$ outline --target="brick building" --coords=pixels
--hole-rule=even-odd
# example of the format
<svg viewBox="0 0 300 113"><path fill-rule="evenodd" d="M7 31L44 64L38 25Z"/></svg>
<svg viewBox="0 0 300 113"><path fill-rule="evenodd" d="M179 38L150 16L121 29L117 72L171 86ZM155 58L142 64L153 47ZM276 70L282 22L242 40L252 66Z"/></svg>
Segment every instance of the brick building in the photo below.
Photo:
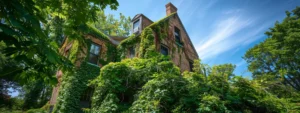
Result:
<svg viewBox="0 0 300 113"><path fill-rule="evenodd" d="M142 33L144 29L158 22L167 21L168 23L168 29L166 37L159 41L155 40L155 46L157 51L164 55L169 55L173 62L180 68L181 72L186 71L190 71L193 67L193 62L195 59L199 59L196 51L177 13L177 8L173 4L169 3L166 6L166 17L156 22L154 22L142 14L138 14L131 20L132 26L132 33L138 36ZM77 60L84 57L88 55L88 62L101 68L104 64L98 59L102 59L108 61L106 55L109 51L109 46L117 47L121 42L127 39L127 37L113 36L107 36L104 34L100 35L96 35L93 32L99 33L99 31L95 31L95 28L92 32L90 31L86 33L85 37L93 42L92 43L89 50L85 48L80 54L76 55L76 58L74 62L75 66L80 66L82 60ZM59 93L59 87L61 83L60 80L63 75L63 72L59 71L56 74L59 81L58 85L53 89L52 96L50 102L51 105L55 105L57 97ZM66 39L61 49L61 53L67 57L70 53L69 52L72 47L76 46L73 41L69 41ZM139 57L137 49L131 48L127 48L126 58ZM83 107L89 107L88 101L82 100L81 99L81 103ZM134 47L137 48L139 47L139 43L136 43ZM91 94L91 91L88 91L90 94L84 94L88 97ZM113 58L111 61L115 61Z"/></svg>

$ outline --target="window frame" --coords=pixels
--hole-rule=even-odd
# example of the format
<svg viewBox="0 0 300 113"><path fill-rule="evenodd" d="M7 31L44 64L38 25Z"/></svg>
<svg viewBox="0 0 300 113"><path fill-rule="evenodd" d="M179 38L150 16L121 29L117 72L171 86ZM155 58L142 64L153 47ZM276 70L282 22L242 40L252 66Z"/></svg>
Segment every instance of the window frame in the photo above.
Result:
<svg viewBox="0 0 300 113"><path fill-rule="evenodd" d="M141 19L139 17L138 19L134 21L132 25L133 27L133 33L139 32L141 24L140 20L141 22ZM136 27L137 27L137 31L135 31L135 25L137 22L138 24Z"/></svg>
<svg viewBox="0 0 300 113"><path fill-rule="evenodd" d="M175 42L181 43L181 36L180 29L178 27L174 26L174 34ZM178 36L175 35L178 34ZM178 37L178 38L177 39L177 37Z"/></svg>
<svg viewBox="0 0 300 113"><path fill-rule="evenodd" d="M167 46L164 44L160 44L160 53L166 56L170 55L169 54L169 50L168 46ZM167 51L167 55L163 54L162 51L162 47L163 47L167 50L166 53Z"/></svg>
<svg viewBox="0 0 300 113"><path fill-rule="evenodd" d="M134 58L135 56L135 48L134 47L130 47L129 50L129 58ZM133 51L133 55L132 53Z"/></svg>
<svg viewBox="0 0 300 113"><path fill-rule="evenodd" d="M89 53L89 58L88 62L92 64L98 65L98 62L101 51L102 46L98 44L93 42L92 44L91 42ZM98 46L99 50L97 51L99 51L98 54L96 54L92 52L91 51L92 45L97 46ZM96 63L92 62L91 61L91 55L97 56L96 57Z"/></svg>

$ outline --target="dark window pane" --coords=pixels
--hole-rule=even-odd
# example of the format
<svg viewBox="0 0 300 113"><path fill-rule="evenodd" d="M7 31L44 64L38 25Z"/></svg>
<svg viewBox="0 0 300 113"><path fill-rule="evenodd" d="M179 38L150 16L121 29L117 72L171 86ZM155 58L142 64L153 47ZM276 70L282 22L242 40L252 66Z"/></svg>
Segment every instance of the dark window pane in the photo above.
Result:
<svg viewBox="0 0 300 113"><path fill-rule="evenodd" d="M189 61L190 71L193 71L193 62L191 61Z"/></svg>
<svg viewBox="0 0 300 113"><path fill-rule="evenodd" d="M91 107L91 98L94 91L94 89L90 87L88 88L81 94L80 103L80 107L83 108L87 108Z"/></svg>
<svg viewBox="0 0 300 113"><path fill-rule="evenodd" d="M133 25L133 32L136 32L140 29L138 29L140 25L140 20L138 20L134 22Z"/></svg>
<svg viewBox="0 0 300 113"><path fill-rule="evenodd" d="M176 42L180 42L180 31L176 26L174 29L175 40Z"/></svg>
<svg viewBox="0 0 300 113"><path fill-rule="evenodd" d="M100 46L96 44L92 43L94 44L91 44L89 58L89 62L97 65L99 55L100 51Z"/></svg>
<svg viewBox="0 0 300 113"><path fill-rule="evenodd" d="M97 65L98 57L98 55L90 54L89 57L89 62Z"/></svg>
<svg viewBox="0 0 300 113"><path fill-rule="evenodd" d="M135 55L135 50L132 46L129 50L130 54L130 58L133 58Z"/></svg>
<svg viewBox="0 0 300 113"><path fill-rule="evenodd" d="M161 44L161 48L160 52L164 55L168 55L168 48L162 45Z"/></svg>

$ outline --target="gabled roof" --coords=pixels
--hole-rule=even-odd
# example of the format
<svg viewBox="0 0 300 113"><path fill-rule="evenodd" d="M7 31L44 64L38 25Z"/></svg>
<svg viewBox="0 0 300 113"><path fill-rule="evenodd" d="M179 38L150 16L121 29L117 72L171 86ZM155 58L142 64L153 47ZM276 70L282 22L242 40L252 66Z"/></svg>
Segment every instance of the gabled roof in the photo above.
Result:
<svg viewBox="0 0 300 113"><path fill-rule="evenodd" d="M81 30L83 30L85 33L93 35L97 37L98 38L105 39L103 40L108 41L114 44L115 45L117 45L122 41L128 37L118 36L109 36L102 32L96 28L90 25L82 25L84 26L80 26ZM188 34L177 13L175 13L177 12L173 13L153 23L146 27L150 27L155 25L159 23L167 20L171 17L177 16L179 21L179 22L183 28L186 33L188 40L192 43ZM140 17L141 16L142 16L151 21L152 22L151 20L142 14L137 14L137 16L136 14L132 20L133 21ZM195 53L197 53L196 49L195 48L193 44L191 46ZM198 54L196 54L198 56L199 58Z"/></svg>
<svg viewBox="0 0 300 113"><path fill-rule="evenodd" d="M147 19L153 23L154 22L147 17L141 13L137 14L136 14L131 21L132 22L136 20L140 17L142 16L143 17Z"/></svg>
<svg viewBox="0 0 300 113"><path fill-rule="evenodd" d="M178 13L173 13L169 15L153 23L146 27L150 27L155 25L159 23L167 20L171 17L172 17L176 14Z"/></svg>
<svg viewBox="0 0 300 113"><path fill-rule="evenodd" d="M183 25L183 28L186 34L188 39L192 44L192 46L191 44L192 48L196 54L198 58L199 58L199 57L195 48L191 40L190 39L190 38L183 24L182 23L182 22L179 17L177 13L175 15L177 16L179 21L181 25L182 27Z"/></svg>
<svg viewBox="0 0 300 113"><path fill-rule="evenodd" d="M128 37L120 36L108 36L110 37L112 42L116 45L117 45L122 41Z"/></svg>
<svg viewBox="0 0 300 113"><path fill-rule="evenodd" d="M111 43L115 45L118 45L120 42L121 41L125 39L127 37L117 36L109 36L104 33L91 25L85 24L78 27L78 29L82 31L82 32L86 34L91 35L101 40Z"/></svg>
<svg viewBox="0 0 300 113"><path fill-rule="evenodd" d="M182 22L179 17L177 13L175 13L177 12L173 13L157 21L153 23L148 26L149 27L153 26L159 23L167 20L171 17L177 16L178 20L179 20L180 24L183 28L185 33L186 33L188 39L192 44L192 41L191 41L189 36L183 24L182 23ZM193 52L197 53L197 52L193 44L191 45L193 50L195 51ZM198 57L199 57L198 54L196 54L197 56Z"/></svg>
<svg viewBox="0 0 300 113"><path fill-rule="evenodd" d="M142 14L140 13L138 14L137 14L133 17L131 21L133 21L140 17Z"/></svg>

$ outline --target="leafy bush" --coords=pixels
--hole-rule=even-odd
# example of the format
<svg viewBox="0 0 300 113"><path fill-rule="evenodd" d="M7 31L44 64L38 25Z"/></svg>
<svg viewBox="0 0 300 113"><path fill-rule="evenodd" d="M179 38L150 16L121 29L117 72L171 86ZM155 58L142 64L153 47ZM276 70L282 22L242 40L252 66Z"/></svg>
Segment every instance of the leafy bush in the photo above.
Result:
<svg viewBox="0 0 300 113"><path fill-rule="evenodd" d="M25 112L26 113L46 113L48 112L42 109L30 109Z"/></svg>

